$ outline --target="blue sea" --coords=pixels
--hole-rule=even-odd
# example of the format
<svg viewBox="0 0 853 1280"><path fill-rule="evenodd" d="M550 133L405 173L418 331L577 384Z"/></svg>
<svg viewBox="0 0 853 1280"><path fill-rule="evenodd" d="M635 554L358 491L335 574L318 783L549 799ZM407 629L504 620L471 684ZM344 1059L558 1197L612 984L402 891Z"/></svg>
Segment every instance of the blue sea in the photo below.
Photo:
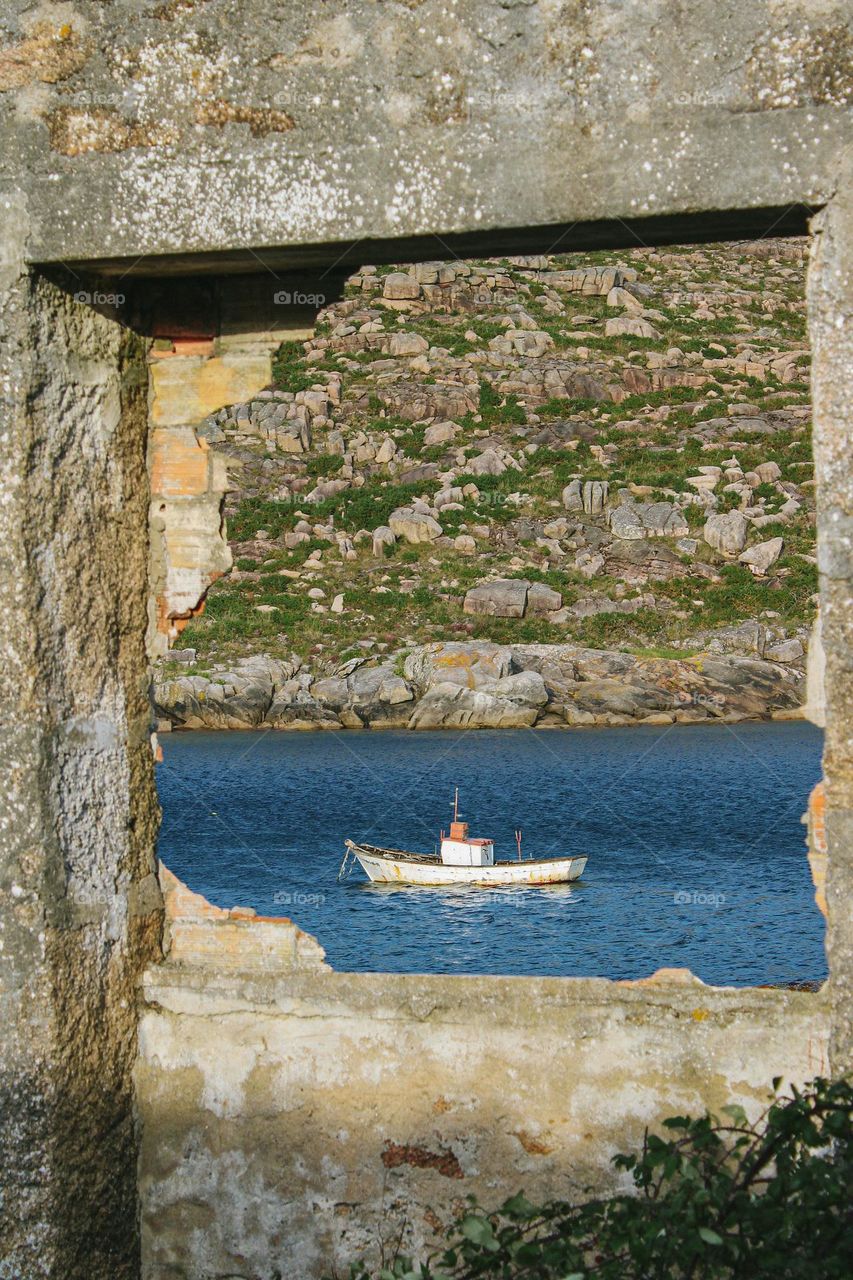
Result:
<svg viewBox="0 0 853 1280"><path fill-rule="evenodd" d="M320 940L334 969L353 971L639 977L663 966L687 967L709 984L750 985L819 981L826 976L823 921L814 903L801 822L809 791L819 777L822 733L809 724L794 722L566 730L398 732L195 732L166 735L158 782L163 814L159 856L182 880L220 906L247 905L266 915L287 915ZM450 819L454 787L460 788L460 813L476 835L495 839L498 857L516 856L514 829L522 828L524 855L587 854L589 860L582 880L566 887L428 889L370 885L359 868L338 882L344 838L432 853Z"/></svg>

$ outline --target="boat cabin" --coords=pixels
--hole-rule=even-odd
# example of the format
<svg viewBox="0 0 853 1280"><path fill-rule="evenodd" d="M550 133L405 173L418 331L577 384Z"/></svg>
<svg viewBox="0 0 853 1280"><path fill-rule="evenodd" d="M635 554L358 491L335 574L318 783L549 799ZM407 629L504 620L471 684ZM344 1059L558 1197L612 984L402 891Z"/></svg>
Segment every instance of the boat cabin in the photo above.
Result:
<svg viewBox="0 0 853 1280"><path fill-rule="evenodd" d="M447 865L470 866L494 866L494 842L488 839L472 838L468 835L468 823L455 820L451 823L449 835L445 837L442 832L441 847L441 862Z"/></svg>
<svg viewBox="0 0 853 1280"><path fill-rule="evenodd" d="M420 854L345 841L347 851L339 875L344 875L347 861L351 852L372 881L390 883L430 886L464 885L481 886L558 884L576 880L582 875L587 862L586 855L523 860L520 829L515 831L518 859L496 861L494 842L490 839L470 837L468 824L459 818L457 789L454 796L453 817L448 834L442 829L440 835L440 854Z"/></svg>

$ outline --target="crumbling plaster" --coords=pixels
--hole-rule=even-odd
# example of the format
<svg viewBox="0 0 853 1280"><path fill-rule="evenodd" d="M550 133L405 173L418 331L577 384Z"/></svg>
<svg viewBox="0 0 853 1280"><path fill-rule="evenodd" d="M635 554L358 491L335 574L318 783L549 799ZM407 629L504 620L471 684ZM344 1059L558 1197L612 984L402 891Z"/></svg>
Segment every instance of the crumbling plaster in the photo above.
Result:
<svg viewBox="0 0 853 1280"><path fill-rule="evenodd" d="M226 540L222 506L229 485L225 462L196 430L209 415L229 403L249 401L272 380L272 356L284 340L300 340L312 333L315 309L277 304L284 283L298 296L304 281L263 275L215 277L196 286L128 284L126 302L135 323L152 337L147 349L149 394L150 578L148 649L151 656L163 655L189 620L203 609L208 586L231 568L232 557ZM338 280L335 276L324 286L330 298Z"/></svg>

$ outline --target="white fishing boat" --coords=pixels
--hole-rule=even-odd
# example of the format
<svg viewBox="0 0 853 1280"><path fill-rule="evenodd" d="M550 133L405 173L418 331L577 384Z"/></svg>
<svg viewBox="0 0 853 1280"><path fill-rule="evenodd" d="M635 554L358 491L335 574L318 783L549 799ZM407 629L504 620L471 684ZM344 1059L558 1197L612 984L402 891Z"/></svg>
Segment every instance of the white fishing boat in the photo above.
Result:
<svg viewBox="0 0 853 1280"><path fill-rule="evenodd" d="M537 859L522 856L521 831L516 831L517 856L512 859L496 859L494 842L490 839L470 837L468 824L458 818L458 788L454 800L454 815L448 835L441 831L440 851L432 856L345 840L346 851L339 875L345 876L350 857L356 859L372 882L428 886L443 886L465 884L477 886L546 885L578 880L587 864L586 855Z"/></svg>

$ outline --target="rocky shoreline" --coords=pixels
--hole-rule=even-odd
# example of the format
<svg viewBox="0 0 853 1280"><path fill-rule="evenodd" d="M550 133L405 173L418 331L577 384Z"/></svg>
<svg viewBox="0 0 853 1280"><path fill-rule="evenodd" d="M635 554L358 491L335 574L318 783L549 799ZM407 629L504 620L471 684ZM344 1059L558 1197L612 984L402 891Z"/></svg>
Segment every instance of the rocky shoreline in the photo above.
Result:
<svg viewBox="0 0 853 1280"><path fill-rule="evenodd" d="M767 645L763 627L754 623L731 629L728 636L716 636L703 652L680 658L591 649L569 644L501 644L471 641L436 642L393 654L357 656L328 674L314 673L297 657L282 660L260 654L195 672L175 673L175 661L156 675L153 698L159 729L438 729L591 726L712 722L798 718L806 694L802 651L787 662L759 656ZM725 652L726 644L752 652Z"/></svg>

